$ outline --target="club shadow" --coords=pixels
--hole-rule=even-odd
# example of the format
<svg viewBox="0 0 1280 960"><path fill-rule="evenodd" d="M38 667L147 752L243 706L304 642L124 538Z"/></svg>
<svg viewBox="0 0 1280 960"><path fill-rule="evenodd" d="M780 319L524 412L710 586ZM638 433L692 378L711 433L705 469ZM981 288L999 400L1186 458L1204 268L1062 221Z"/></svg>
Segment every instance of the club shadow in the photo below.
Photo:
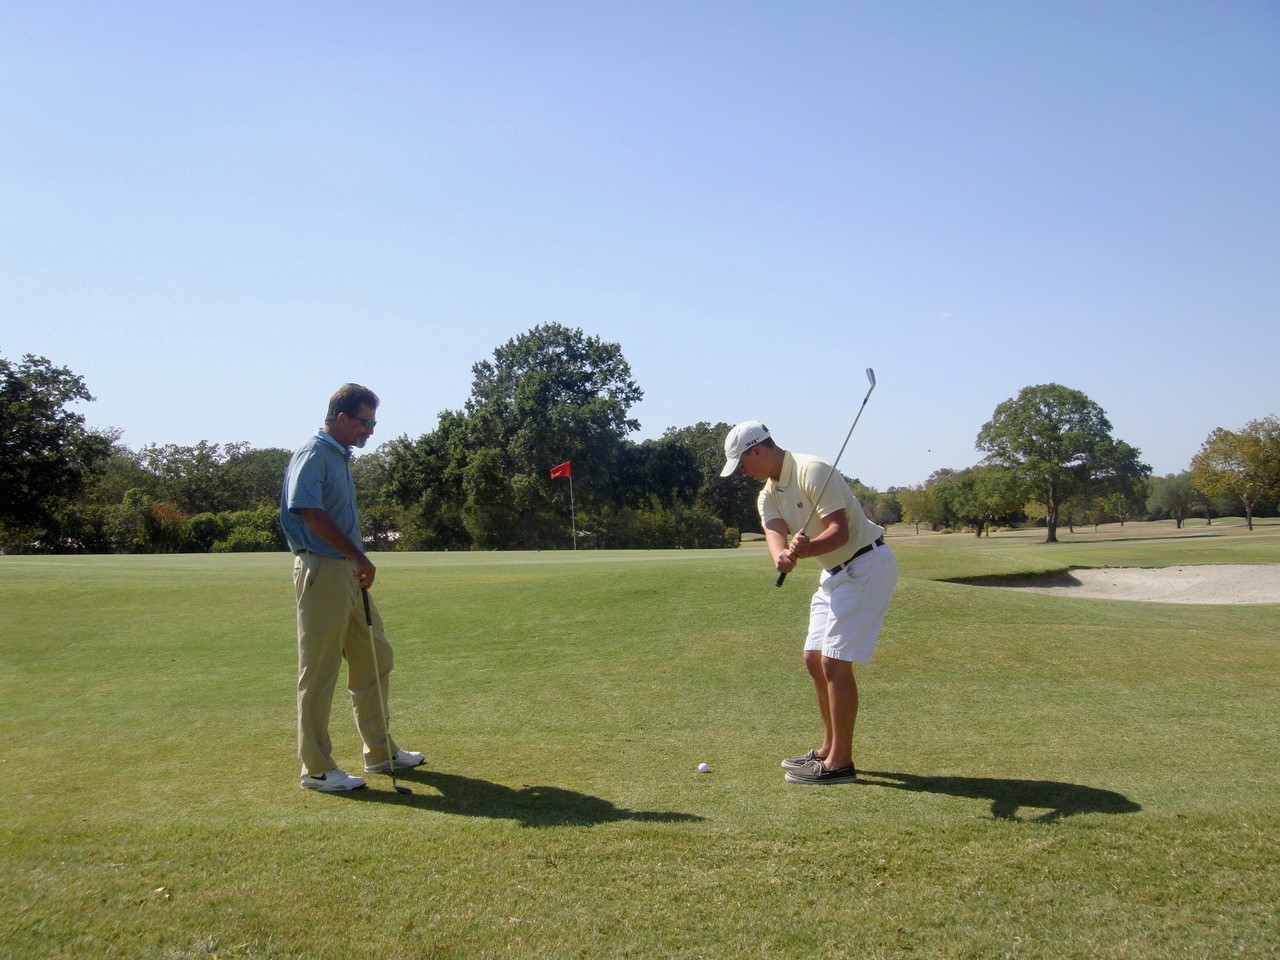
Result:
<svg viewBox="0 0 1280 960"><path fill-rule="evenodd" d="M1083 785L1052 781L992 778L929 776L910 774L859 770L859 780L866 784L897 789L989 801L993 818L1014 821L1051 822L1082 813L1122 814L1141 811L1141 806L1117 792ZM1025 818L1018 815L1022 808L1047 811L1036 816Z"/></svg>
<svg viewBox="0 0 1280 960"><path fill-rule="evenodd" d="M515 820L524 827L588 826L623 821L666 823L699 822L705 818L692 814L664 811L637 811L621 808L603 798L554 786L522 785L519 789L482 779L428 770L416 769L397 773L397 780L416 792L406 795L391 791L388 777L370 778L369 788L344 795L365 802L393 803L453 815Z"/></svg>

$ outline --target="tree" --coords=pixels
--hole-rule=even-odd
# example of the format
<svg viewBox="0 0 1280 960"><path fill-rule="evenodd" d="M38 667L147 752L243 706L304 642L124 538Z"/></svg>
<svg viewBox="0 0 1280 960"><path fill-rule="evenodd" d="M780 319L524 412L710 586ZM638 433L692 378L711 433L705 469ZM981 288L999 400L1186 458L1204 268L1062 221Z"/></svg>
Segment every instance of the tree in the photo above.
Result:
<svg viewBox="0 0 1280 960"><path fill-rule="evenodd" d="M1164 477L1151 479L1146 504L1147 513L1153 517L1168 516L1175 520L1177 529L1181 529L1184 521L1191 516L1195 505L1195 497L1190 481L1190 473L1185 471L1177 475L1169 474Z"/></svg>
<svg viewBox="0 0 1280 960"><path fill-rule="evenodd" d="M1254 511L1259 504L1272 502L1280 497L1280 420L1273 416L1249 422L1239 433L1217 428L1206 439L1192 461L1190 475L1192 487L1209 497L1228 497L1239 502L1244 509L1247 528L1252 531Z"/></svg>
<svg viewBox="0 0 1280 960"><path fill-rule="evenodd" d="M1059 526L1065 524L1068 528L1070 533L1075 534L1075 525L1091 522L1096 499L1088 490L1081 490L1064 499L1058 506L1058 520ZM1046 513L1045 509L1042 505L1036 504L1039 510L1036 519L1045 519Z"/></svg>
<svg viewBox="0 0 1280 960"><path fill-rule="evenodd" d="M999 404L991 420L981 428L975 447L987 453L986 463L1009 468L1026 488L1029 499L1042 504L1046 510L1047 542L1056 542L1060 506L1067 498L1081 492L1107 493L1133 489L1151 470L1139 460L1139 450L1111 437L1112 427L1101 408L1081 392L1053 383L1023 388L1017 397Z"/></svg>
<svg viewBox="0 0 1280 960"><path fill-rule="evenodd" d="M446 411L441 416L436 430L415 440L401 435L381 447L385 455L385 496L401 507L401 526L396 548L406 550L442 550L465 549L471 545L471 537L467 531L461 494L461 474L470 446L467 436L467 422L463 413Z"/></svg>
<svg viewBox="0 0 1280 960"><path fill-rule="evenodd" d="M626 442L620 450L615 469L614 495L622 504L639 509L652 504L666 508L692 505L703 485L703 476L694 453L676 438L664 434L661 439L645 441L639 444Z"/></svg>
<svg viewBox="0 0 1280 960"><path fill-rule="evenodd" d="M93 400L82 378L65 367L54 367L48 359L27 354L17 365L0 356L0 491L0 546L50 550L61 549L62 514L109 457L113 438L107 434L86 430L84 416L70 409L71 404Z"/></svg>
<svg viewBox="0 0 1280 960"><path fill-rule="evenodd" d="M850 482L865 514L873 523L886 528L902 520L901 507L896 497L890 493L881 493L855 481Z"/></svg>
<svg viewBox="0 0 1280 960"><path fill-rule="evenodd" d="M131 490L141 490L152 499L159 499L160 492L157 478L143 467L140 456L131 450L119 440L120 433L114 430L110 435L112 442L109 454L92 480L83 490L82 498L92 504L113 507L121 505Z"/></svg>
<svg viewBox="0 0 1280 960"><path fill-rule="evenodd" d="M926 481L926 486L929 490L935 510L934 525L936 529L952 529L959 525L960 519L956 506L956 502L959 492L956 482L957 471L951 468L940 468L932 473Z"/></svg>
<svg viewBox="0 0 1280 960"><path fill-rule="evenodd" d="M1139 509L1139 502L1135 496L1118 491L1109 494L1102 498L1108 517L1115 520L1123 527L1128 519Z"/></svg>
<svg viewBox="0 0 1280 960"><path fill-rule="evenodd" d="M732 428L729 423L700 421L692 425L679 428L671 427L664 431L663 439L678 443L691 453L703 478L697 499L726 526L743 531L762 532L756 505L760 486L749 478L737 474L722 478L719 473L724 463L724 439Z"/></svg>
<svg viewBox="0 0 1280 960"><path fill-rule="evenodd" d="M283 448L252 448L247 442L227 443L223 449L223 461L217 471L228 510L252 510L269 507L278 508L282 483L292 452ZM354 463L378 456L374 453L358 458ZM359 499L362 508L365 500Z"/></svg>
<svg viewBox="0 0 1280 960"><path fill-rule="evenodd" d="M181 511L189 514L224 511L235 506L229 498L222 472L224 457L219 444L203 440L194 446L148 444L139 454L142 467L155 478L161 500L174 502Z"/></svg>
<svg viewBox="0 0 1280 960"><path fill-rule="evenodd" d="M446 411L441 417L442 436L424 442L395 444L389 451L388 474L401 502L420 503L429 497L460 513L473 546L488 548L513 547L536 548L544 539L568 540L568 512L560 509L560 491L552 486L547 472L558 462L572 461L578 502L584 509L609 499L619 452L627 434L640 426L628 413L643 396L619 347L555 323L537 327L494 350L493 360L474 364L472 393L461 413ZM412 463L418 455L433 462Z"/></svg>
<svg viewBox="0 0 1280 960"><path fill-rule="evenodd" d="M996 466L975 466L960 472L951 479L953 487L951 502L958 520L974 528L975 536L980 537L985 529L999 520L1019 512L1026 499L1024 488L1013 471Z"/></svg>
<svg viewBox="0 0 1280 960"><path fill-rule="evenodd" d="M920 484L914 487L898 489L895 494L900 505L903 522L915 524L917 534L921 522L933 529L939 521L941 511L930 487L924 484Z"/></svg>

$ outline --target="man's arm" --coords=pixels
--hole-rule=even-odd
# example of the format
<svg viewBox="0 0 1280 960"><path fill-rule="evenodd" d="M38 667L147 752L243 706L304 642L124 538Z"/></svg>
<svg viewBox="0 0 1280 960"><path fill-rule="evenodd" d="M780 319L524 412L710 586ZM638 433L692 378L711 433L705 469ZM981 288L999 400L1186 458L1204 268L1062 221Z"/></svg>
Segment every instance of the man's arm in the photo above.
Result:
<svg viewBox="0 0 1280 960"><path fill-rule="evenodd" d="M849 538L848 518L845 510L841 509L822 518L824 528L822 532L811 540L801 530L791 542L791 549L797 559L821 555L836 550L848 542Z"/></svg>
<svg viewBox="0 0 1280 960"><path fill-rule="evenodd" d="M353 572L360 581L362 587L366 588L372 587L376 574L376 568L363 551L347 537L322 508L299 508L298 513L316 535L322 540L339 551L350 562Z"/></svg>
<svg viewBox="0 0 1280 960"><path fill-rule="evenodd" d="M788 543L788 529L784 521L776 518L765 525L766 544L776 569L781 573L790 573L795 567L799 559L830 553L849 541L848 517L844 510L838 510L822 519L824 530L811 540L801 531Z"/></svg>
<svg viewBox="0 0 1280 960"><path fill-rule="evenodd" d="M796 558L789 548L788 541L788 529L785 521L779 518L770 520L764 524L764 529L767 548L776 570L781 573L788 573L795 568Z"/></svg>

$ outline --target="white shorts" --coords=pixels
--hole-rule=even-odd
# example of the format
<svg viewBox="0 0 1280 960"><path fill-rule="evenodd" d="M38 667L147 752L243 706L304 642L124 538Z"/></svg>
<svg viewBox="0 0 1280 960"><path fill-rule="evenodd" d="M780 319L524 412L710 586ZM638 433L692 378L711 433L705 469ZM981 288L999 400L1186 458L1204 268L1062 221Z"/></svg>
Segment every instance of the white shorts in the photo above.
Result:
<svg viewBox="0 0 1280 960"><path fill-rule="evenodd" d="M811 600L809 631L804 650L820 650L827 658L860 663L870 662L898 577L898 565L892 552L886 547L876 547L833 575L823 570L818 588Z"/></svg>

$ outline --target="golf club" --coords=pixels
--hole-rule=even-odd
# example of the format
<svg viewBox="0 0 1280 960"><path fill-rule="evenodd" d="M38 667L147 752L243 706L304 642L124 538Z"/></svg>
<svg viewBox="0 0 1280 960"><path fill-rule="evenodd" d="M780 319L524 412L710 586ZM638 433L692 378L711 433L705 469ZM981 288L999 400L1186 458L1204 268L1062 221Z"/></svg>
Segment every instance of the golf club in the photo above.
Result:
<svg viewBox="0 0 1280 960"><path fill-rule="evenodd" d="M841 448L835 459L824 483L813 503L811 510L800 530L804 531L812 520L831 477L835 472L841 458L868 400L875 388L876 381L873 369L868 367L865 372L870 385ZM781 587L787 576L787 572L780 572L776 580L775 586Z"/></svg>
<svg viewBox="0 0 1280 960"><path fill-rule="evenodd" d="M383 692L376 650L376 640L374 636L370 602L367 588L361 589L366 621L369 631L369 635L380 708L383 714L386 739L386 747L388 755L388 769L392 782L393 789L397 792L403 794L412 794L410 788L398 784L396 779L395 766L395 758L392 748L389 727L389 717Z"/></svg>

